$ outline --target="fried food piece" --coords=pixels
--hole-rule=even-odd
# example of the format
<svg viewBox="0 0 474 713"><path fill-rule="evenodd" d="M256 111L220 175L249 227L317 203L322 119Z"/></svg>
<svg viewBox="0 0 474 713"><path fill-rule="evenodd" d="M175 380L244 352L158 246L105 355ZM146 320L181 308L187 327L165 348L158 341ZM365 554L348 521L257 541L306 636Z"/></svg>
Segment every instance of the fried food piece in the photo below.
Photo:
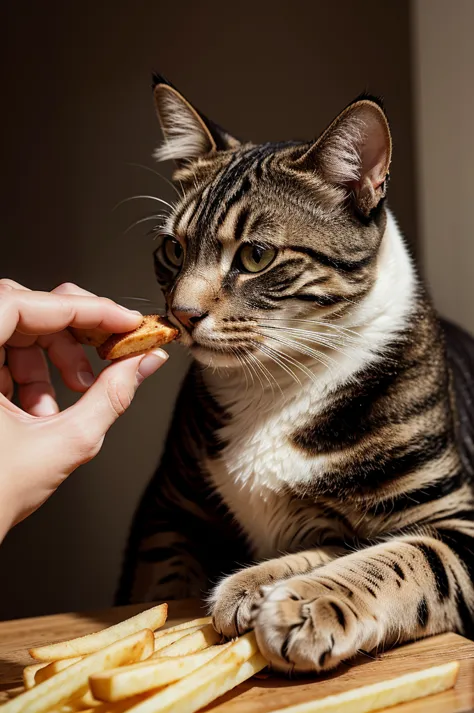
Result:
<svg viewBox="0 0 474 713"><path fill-rule="evenodd" d="M70 331L81 344L95 347L101 359L106 360L114 360L129 356L140 354L155 348L160 347L172 341L178 337L180 331L163 317L156 315L146 315L138 328L128 332L113 334L108 333L98 328L92 329L84 329L70 328Z"/></svg>
<svg viewBox="0 0 474 713"><path fill-rule="evenodd" d="M163 318L156 315L149 315L144 317L142 324L136 330L122 334L116 334L109 337L97 350L100 357L105 360L113 360L132 355L139 354L164 345L174 340L180 333L173 325Z"/></svg>
<svg viewBox="0 0 474 713"><path fill-rule="evenodd" d="M78 342L87 346L98 347L102 345L112 334L99 328L87 329L69 327L69 330Z"/></svg>
<svg viewBox="0 0 474 713"><path fill-rule="evenodd" d="M100 631L70 640L48 645L41 646L30 649L30 654L35 660L47 662L81 656L92 653L143 629L150 629L154 631L165 624L167 616L168 606L164 603L146 610L128 619Z"/></svg>

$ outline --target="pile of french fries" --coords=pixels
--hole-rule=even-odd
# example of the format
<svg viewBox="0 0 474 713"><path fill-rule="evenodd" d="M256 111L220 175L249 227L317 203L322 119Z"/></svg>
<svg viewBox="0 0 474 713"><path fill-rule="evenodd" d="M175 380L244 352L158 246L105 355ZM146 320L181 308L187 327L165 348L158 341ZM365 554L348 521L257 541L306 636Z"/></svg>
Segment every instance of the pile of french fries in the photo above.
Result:
<svg viewBox="0 0 474 713"><path fill-rule="evenodd" d="M194 713L267 667L267 662L259 652L253 631L230 642L222 643L208 616L162 630L167 618L167 604L162 604L99 632L63 642L30 649L30 654L38 662L25 668L23 674L25 691L0 707L0 713L171 713ZM442 691L454 686L460 669L457 661L445 664L285 708L273 713L367 713Z"/></svg>
<svg viewBox="0 0 474 713"><path fill-rule="evenodd" d="M160 631L167 619L167 604L162 604L99 632L64 642L32 648L29 653L38 662L25 668L23 674L25 691L0 707L1 713L123 713L130 711L134 713L193 713L263 669L268 664L258 651L255 636L252 632L227 643L220 643L220 637L213 628L209 617L197 619Z"/></svg>

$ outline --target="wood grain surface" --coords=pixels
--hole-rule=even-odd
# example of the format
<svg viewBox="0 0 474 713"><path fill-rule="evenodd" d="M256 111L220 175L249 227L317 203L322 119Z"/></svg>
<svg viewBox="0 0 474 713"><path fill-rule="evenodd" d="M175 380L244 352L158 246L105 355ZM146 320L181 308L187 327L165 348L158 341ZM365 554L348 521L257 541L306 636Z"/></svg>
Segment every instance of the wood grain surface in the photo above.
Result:
<svg viewBox="0 0 474 713"><path fill-rule="evenodd" d="M273 676L252 679L212 704L205 710L222 713L268 713L283 706L319 698L442 663L457 660L461 663L459 679L454 689L420 700L390 708L391 713L474 713L474 643L456 634L444 634L400 647L375 657L362 655L350 664L339 667L335 673L322 677L308 677L290 680ZM134 606L89 613L72 613L4 622L0 622L0 703L8 699L8 692L20 686L22 667L32 662L26 650L31 646L60 640L96 631L131 616L147 607ZM166 627L204 614L196 602L188 600L170 603L170 614Z"/></svg>

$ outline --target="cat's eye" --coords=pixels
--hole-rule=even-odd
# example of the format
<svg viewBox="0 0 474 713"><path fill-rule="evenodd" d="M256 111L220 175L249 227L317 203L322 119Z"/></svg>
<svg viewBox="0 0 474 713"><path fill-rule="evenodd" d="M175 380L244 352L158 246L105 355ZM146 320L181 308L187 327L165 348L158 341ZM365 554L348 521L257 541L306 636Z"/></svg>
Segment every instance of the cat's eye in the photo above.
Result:
<svg viewBox="0 0 474 713"><path fill-rule="evenodd" d="M238 256L241 268L246 272L251 273L257 273L262 271L272 263L276 256L277 250L273 248L267 248L257 245L248 243L244 245L239 252Z"/></svg>
<svg viewBox="0 0 474 713"><path fill-rule="evenodd" d="M164 241L163 247L164 255L169 264L177 268L181 267L183 260L184 254L183 249L179 241L174 238L170 236L167 236Z"/></svg>

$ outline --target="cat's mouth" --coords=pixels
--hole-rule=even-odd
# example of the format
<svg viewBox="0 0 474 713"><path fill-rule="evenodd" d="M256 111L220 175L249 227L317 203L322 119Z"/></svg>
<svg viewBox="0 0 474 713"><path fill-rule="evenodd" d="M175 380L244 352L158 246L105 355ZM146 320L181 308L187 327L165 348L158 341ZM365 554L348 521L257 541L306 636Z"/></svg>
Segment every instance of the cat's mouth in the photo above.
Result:
<svg viewBox="0 0 474 713"><path fill-rule="evenodd" d="M252 350L252 346L251 341L243 339L243 340L230 339L226 336L221 336L214 326L205 327L200 325L191 332L182 325L176 318L170 310L167 316L169 320L179 331L176 342L187 348L199 361L214 362L215 364L222 359L228 366L231 359L233 365L239 365L239 357Z"/></svg>
<svg viewBox="0 0 474 713"><path fill-rule="evenodd" d="M242 366L242 358L252 350L252 344L230 342L226 339L214 338L196 339L182 330L177 340L181 344L186 347L195 359L206 366L231 368Z"/></svg>

